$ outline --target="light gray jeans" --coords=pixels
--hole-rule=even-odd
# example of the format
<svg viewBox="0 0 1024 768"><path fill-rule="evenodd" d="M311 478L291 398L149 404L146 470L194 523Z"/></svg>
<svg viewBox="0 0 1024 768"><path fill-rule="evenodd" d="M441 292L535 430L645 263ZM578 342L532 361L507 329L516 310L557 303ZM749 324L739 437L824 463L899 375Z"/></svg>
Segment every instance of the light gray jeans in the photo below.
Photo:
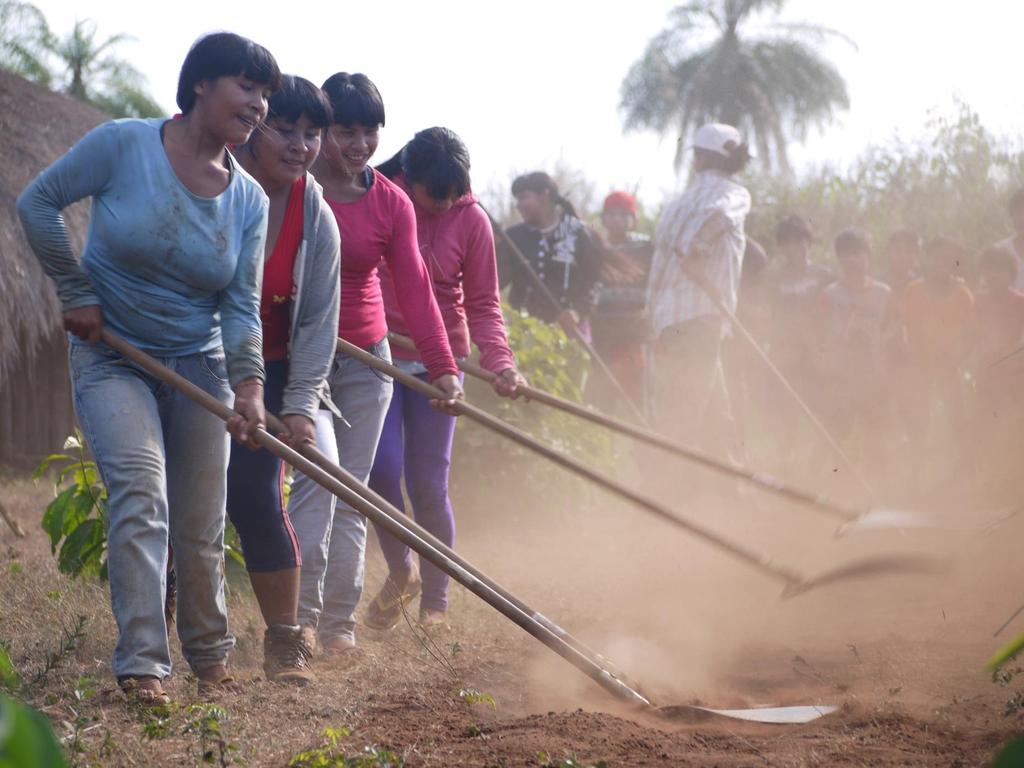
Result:
<svg viewBox="0 0 1024 768"><path fill-rule="evenodd" d="M116 676L169 675L171 666L164 610L169 539L173 546L178 588L177 629L185 659L196 672L225 662L235 640L229 632L224 593L223 539L229 439L222 421L104 345L72 344L69 353L74 407L107 489L109 504L108 559L111 600L118 631L112 666ZM225 404L233 402L222 351L158 360Z"/></svg>
<svg viewBox="0 0 1024 768"><path fill-rule="evenodd" d="M319 485L297 472L290 493L288 511L300 543L302 562L298 616L300 624L316 627L322 640L338 637L354 638L355 614L363 589L366 541L366 519ZM347 356L337 354L328 381L334 401L345 420L337 420L329 411L319 410L316 421L318 449L365 484L368 479L393 391L392 379ZM389 343L385 339L367 350L382 359L391 361Z"/></svg>

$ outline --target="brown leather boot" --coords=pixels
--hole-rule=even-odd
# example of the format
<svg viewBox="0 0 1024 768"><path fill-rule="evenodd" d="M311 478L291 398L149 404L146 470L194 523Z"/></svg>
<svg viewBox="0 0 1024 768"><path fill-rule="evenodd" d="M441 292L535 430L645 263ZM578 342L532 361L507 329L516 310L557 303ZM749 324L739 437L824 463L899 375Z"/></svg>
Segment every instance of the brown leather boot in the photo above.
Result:
<svg viewBox="0 0 1024 768"><path fill-rule="evenodd" d="M264 670L267 681L289 683L301 686L310 685L316 678L310 667L312 652L303 635L301 627L278 624L267 627L264 638Z"/></svg>

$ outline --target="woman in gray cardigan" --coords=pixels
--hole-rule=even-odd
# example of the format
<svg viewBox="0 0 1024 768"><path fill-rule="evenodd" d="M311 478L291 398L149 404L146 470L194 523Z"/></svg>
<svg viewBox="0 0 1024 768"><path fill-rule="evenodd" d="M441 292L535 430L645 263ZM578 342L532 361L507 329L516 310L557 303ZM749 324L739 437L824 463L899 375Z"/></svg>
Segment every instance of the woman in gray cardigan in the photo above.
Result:
<svg viewBox="0 0 1024 768"><path fill-rule="evenodd" d="M281 437L294 447L315 443L314 418L334 354L339 308L340 237L335 219L323 200L321 189L308 171L319 152L322 129L330 124L331 109L320 89L301 77L285 76L280 90L270 100L267 120L236 153L241 166L257 180L270 199L269 224L264 266L260 314L263 327L263 353L266 369L265 403L268 411L278 413L288 430ZM297 621L300 561L298 542L284 505L282 462L265 450L254 452L239 447L233 451L228 471L228 515L239 533L250 579L267 626L264 642L264 669L268 680L305 685L313 680L309 667L311 648L304 642Z"/></svg>

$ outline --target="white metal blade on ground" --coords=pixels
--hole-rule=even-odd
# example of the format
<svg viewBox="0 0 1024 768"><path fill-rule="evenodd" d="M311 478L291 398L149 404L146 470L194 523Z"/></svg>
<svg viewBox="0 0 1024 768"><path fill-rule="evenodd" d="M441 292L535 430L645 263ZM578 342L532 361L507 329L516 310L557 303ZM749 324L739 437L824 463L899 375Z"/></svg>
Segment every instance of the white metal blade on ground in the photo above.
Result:
<svg viewBox="0 0 1024 768"><path fill-rule="evenodd" d="M848 534L890 529L924 529L970 531L987 531L1016 516L1021 510L1020 505L988 512L983 516L976 515L966 520L963 515L926 515L896 508L879 507L871 509L861 517L839 528L837 535L842 536Z"/></svg>
<svg viewBox="0 0 1024 768"><path fill-rule="evenodd" d="M805 724L837 711L839 707L831 705L812 705L777 707L760 707L745 709L715 709L691 705L663 706L659 711L665 716L671 718L701 720L714 716L770 724Z"/></svg>

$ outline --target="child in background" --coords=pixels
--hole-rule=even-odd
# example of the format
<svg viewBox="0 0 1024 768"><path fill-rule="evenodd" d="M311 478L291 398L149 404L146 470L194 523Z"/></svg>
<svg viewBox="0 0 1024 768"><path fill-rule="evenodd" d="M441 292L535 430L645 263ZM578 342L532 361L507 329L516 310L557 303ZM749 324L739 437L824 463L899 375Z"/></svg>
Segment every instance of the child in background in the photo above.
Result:
<svg viewBox="0 0 1024 768"><path fill-rule="evenodd" d="M979 266L983 287L976 297L976 340L973 346L973 369L976 386L972 423L977 427L982 459L979 463L981 492L988 494L992 504L1008 503L1009 499L1001 497L1000 489L1014 470L1003 459L1017 456L1024 404L1020 389L1024 381L1024 355L1016 355L1024 338L1024 294L1013 287L1018 278L1019 264L1014 254L1004 248L989 247L979 257Z"/></svg>
<svg viewBox="0 0 1024 768"><path fill-rule="evenodd" d="M822 414L830 423L835 436L842 441L859 430L863 439L862 454L871 457L875 476L885 465L884 430L888 422L888 402L885 397L886 369L883 351L883 333L891 319L891 291L885 284L869 276L868 271L872 247L867 234L859 229L846 229L835 238L834 249L839 266L839 278L824 289L819 300L820 320L819 356L822 388L829 401Z"/></svg>
<svg viewBox="0 0 1024 768"><path fill-rule="evenodd" d="M608 195L604 202L602 216L608 254L596 292L596 300L591 322L594 345L625 389L631 400L646 410L648 395L648 350L649 330L646 303L646 287L653 254L653 244L649 238L635 232L637 221L637 203L633 196L622 190ZM610 391L604 376L592 379L595 390L595 400L602 409L611 412L620 395Z"/></svg>
<svg viewBox="0 0 1024 768"><path fill-rule="evenodd" d="M966 406L964 373L968 360L974 317L974 297L958 273L965 252L959 244L945 237L938 237L925 244L924 251L923 277L911 283L905 291L902 304L911 376L916 396L913 401L910 440L919 471L943 454L937 451L944 439L938 435L940 426L945 433L946 450L952 452L951 431L963 426ZM937 407L941 408L941 418L935 419L932 412Z"/></svg>
<svg viewBox="0 0 1024 768"><path fill-rule="evenodd" d="M921 244L920 237L914 232L908 229L897 229L890 234L885 247L886 272L884 276L884 281L891 289L894 299L899 299L908 285L918 277L918 272L921 255Z"/></svg>
<svg viewBox="0 0 1024 768"><path fill-rule="evenodd" d="M979 258L979 268L982 286L976 297L976 323L977 339L973 350L975 362L974 370L981 374L995 364L1018 350L1024 337L1024 293L1014 287L1019 275L1019 265L1013 253L1003 248L993 246L986 249ZM998 367L1004 369L1006 362Z"/></svg>
<svg viewBox="0 0 1024 768"><path fill-rule="evenodd" d="M891 304L893 312L893 329L900 331L887 335L884 344L885 361L893 394L895 417L893 425L895 439L905 454L909 449L908 433L912 430L914 402L917 398L911 373L905 335L902 331L904 323L902 316L903 297L907 287L919 277L921 258L921 237L910 229L895 229L888 237L884 251L885 267L884 282L892 289Z"/></svg>
<svg viewBox="0 0 1024 768"><path fill-rule="evenodd" d="M834 280L830 270L810 261L811 247L815 239L809 221L798 216L789 216L778 222L776 233L779 261L766 272L763 293L767 314L767 338L769 355L775 364L805 399L810 400L817 395L818 387L812 362L815 340L815 316L821 291ZM797 467L806 464L807 452L800 443L801 428L804 417L788 397L781 397L772 412L772 426L770 433L775 443L775 454L783 464L774 468L784 475L792 476Z"/></svg>

